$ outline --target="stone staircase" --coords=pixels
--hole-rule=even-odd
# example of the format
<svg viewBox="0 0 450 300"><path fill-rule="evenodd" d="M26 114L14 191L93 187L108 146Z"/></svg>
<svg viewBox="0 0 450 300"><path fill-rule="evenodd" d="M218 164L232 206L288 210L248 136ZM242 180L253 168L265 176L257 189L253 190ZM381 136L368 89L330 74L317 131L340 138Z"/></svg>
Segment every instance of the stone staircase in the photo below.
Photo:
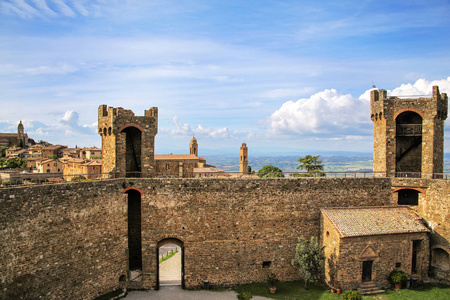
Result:
<svg viewBox="0 0 450 300"><path fill-rule="evenodd" d="M386 291L384 290L379 288L375 282L371 281L372 282L366 282L362 283L360 288L358 288L358 291L363 295L371 295L383 293Z"/></svg>

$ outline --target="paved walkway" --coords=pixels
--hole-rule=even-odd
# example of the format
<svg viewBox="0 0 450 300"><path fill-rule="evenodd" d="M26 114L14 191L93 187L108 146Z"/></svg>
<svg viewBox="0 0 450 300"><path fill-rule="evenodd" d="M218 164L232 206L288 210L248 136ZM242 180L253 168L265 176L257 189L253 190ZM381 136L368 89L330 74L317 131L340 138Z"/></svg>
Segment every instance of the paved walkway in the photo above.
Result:
<svg viewBox="0 0 450 300"><path fill-rule="evenodd" d="M152 291L134 291L129 293L124 299L131 300L198 300L237 300L237 294L233 291L225 291L221 292L209 291L204 290L196 291L183 290L177 286L172 286L170 287L163 287L158 291L150 290ZM254 296L251 300L260 300L271 299L264 297L258 296Z"/></svg>
<svg viewBox="0 0 450 300"><path fill-rule="evenodd" d="M181 285L181 250L172 257L165 261L161 263L159 267L160 277L160 286L171 285Z"/></svg>

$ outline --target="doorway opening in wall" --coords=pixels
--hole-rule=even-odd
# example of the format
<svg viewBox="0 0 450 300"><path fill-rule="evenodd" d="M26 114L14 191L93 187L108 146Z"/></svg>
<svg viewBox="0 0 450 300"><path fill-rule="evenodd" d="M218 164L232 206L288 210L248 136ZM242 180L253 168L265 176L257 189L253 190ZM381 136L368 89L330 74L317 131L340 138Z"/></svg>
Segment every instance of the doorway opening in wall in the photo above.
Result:
<svg viewBox="0 0 450 300"><path fill-rule="evenodd" d="M362 271L362 282L368 282L372 281L372 271L373 261L371 260L369 261L365 261L363 262Z"/></svg>
<svg viewBox="0 0 450 300"><path fill-rule="evenodd" d="M412 274L417 274L419 268L417 259L418 257L418 255L421 249L421 240L413 240L412 247L413 249L412 254L411 273Z"/></svg>
<svg viewBox="0 0 450 300"><path fill-rule="evenodd" d="M417 178L421 177L422 155L422 117L418 114L412 111L406 111L397 116L396 121L396 177L413 177Z"/></svg>
<svg viewBox="0 0 450 300"><path fill-rule="evenodd" d="M126 192L128 195L128 251L129 255L128 259L129 265L129 281L142 281L142 252L141 229L141 196L140 192L136 190L131 189Z"/></svg>
<svg viewBox="0 0 450 300"><path fill-rule="evenodd" d="M122 130L122 133L125 133L126 137L125 153L126 177L140 177L141 173L141 146L142 132L135 127L131 126Z"/></svg>
<svg viewBox="0 0 450 300"><path fill-rule="evenodd" d="M412 189L402 189L397 192L398 196L398 205L405 205L416 206L418 205L419 197L419 191Z"/></svg>
<svg viewBox="0 0 450 300"><path fill-rule="evenodd" d="M185 286L184 281L184 246L182 241L178 239L172 238L168 238L162 240L158 242L157 247L157 275L158 273L157 286L158 288L166 286L180 286L184 289Z"/></svg>

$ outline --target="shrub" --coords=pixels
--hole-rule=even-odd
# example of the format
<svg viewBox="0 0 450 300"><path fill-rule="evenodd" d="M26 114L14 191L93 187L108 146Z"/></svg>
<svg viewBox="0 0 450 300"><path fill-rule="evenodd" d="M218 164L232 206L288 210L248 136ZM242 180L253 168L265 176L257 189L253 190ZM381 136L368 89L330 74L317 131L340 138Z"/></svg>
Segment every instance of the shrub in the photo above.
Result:
<svg viewBox="0 0 450 300"><path fill-rule="evenodd" d="M279 282L278 278L277 278L276 274L272 273L268 276L268 281L269 287L276 288Z"/></svg>
<svg viewBox="0 0 450 300"><path fill-rule="evenodd" d="M81 175L77 175L77 176L72 177L71 181L82 181L86 179L85 177Z"/></svg>
<svg viewBox="0 0 450 300"><path fill-rule="evenodd" d="M248 291L243 291L245 290L241 291L237 296L237 299L242 300L249 300L254 296Z"/></svg>
<svg viewBox="0 0 450 300"><path fill-rule="evenodd" d="M407 274L404 272L400 270L394 270L389 274L388 279L388 281L392 284L402 284L406 282L408 278Z"/></svg>
<svg viewBox="0 0 450 300"><path fill-rule="evenodd" d="M351 291L345 291L345 292L340 295L342 296L340 296L342 300L361 300L362 298L362 296L360 292L355 290Z"/></svg>

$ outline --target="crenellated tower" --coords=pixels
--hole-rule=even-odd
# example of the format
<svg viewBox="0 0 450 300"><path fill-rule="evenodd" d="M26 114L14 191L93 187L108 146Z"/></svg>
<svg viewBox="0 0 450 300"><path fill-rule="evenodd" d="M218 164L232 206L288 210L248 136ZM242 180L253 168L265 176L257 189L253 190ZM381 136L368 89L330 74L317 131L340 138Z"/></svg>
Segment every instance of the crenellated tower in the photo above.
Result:
<svg viewBox="0 0 450 300"><path fill-rule="evenodd" d="M248 149L246 143L242 143L241 147L240 148L240 174L243 175L248 173Z"/></svg>
<svg viewBox="0 0 450 300"><path fill-rule="evenodd" d="M438 86L433 86L433 97L405 98L400 96L396 97L387 97L387 90L371 90L371 118L374 123L374 144L373 169L377 176L398 177L438 178L443 172L444 124L447 114L448 98L446 93L440 94Z"/></svg>
<svg viewBox="0 0 450 300"><path fill-rule="evenodd" d="M131 110L126 110L120 107L116 108L105 105L100 105L98 112L98 132L102 137L102 173L111 173L121 177L150 177L154 175L154 142L158 129L158 110L155 106L145 111L144 116L135 116Z"/></svg>

